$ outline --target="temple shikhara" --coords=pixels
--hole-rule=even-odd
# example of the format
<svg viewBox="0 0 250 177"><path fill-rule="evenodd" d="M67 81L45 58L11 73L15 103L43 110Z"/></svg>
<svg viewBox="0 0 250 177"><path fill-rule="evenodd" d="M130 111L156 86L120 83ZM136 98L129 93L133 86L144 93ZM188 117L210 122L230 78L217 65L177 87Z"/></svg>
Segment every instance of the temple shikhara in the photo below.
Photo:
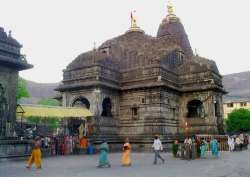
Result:
<svg viewBox="0 0 250 177"><path fill-rule="evenodd" d="M215 134L223 132L223 109L222 96L225 92L222 83L222 78L214 61L209 59L204 58L193 53L189 40L180 19L176 16L172 5L169 3L167 7L168 13L160 25L156 37L148 36L137 24L133 14L131 14L131 28L121 35L106 41L97 48L79 55L66 68L63 72L63 80L61 85L57 89L62 95L62 102L63 106L82 106L88 108L95 116L93 119L94 131L95 137L104 137L113 139L114 141L126 137L130 137L131 141L146 142L147 138L151 140L153 135L158 134L166 138L182 135L198 133L201 134L206 133Z"/></svg>

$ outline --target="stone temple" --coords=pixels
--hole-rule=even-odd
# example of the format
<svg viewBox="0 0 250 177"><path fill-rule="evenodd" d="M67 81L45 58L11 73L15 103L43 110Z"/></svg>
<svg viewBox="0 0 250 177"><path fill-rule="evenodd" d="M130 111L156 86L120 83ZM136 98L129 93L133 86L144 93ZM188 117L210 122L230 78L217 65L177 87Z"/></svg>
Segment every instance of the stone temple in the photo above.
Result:
<svg viewBox="0 0 250 177"><path fill-rule="evenodd" d="M181 135L199 133L213 133L215 134L223 132L223 111L222 96L225 92L222 83L222 78L214 61L193 54L188 38L180 19L173 13L173 6L169 4L167 16L162 20L156 37L149 36L136 25L136 20L131 14L131 25L130 29L120 36L108 40L97 48L79 55L66 68L63 72L63 80L61 85L56 89L62 93L62 102L64 106L83 106L89 109L95 116L94 123L96 132L99 136L112 137L115 139L121 139L125 137L129 137L139 144L148 138L152 139L153 135L158 134L167 138Z"/></svg>
<svg viewBox="0 0 250 177"><path fill-rule="evenodd" d="M10 137L13 135L15 122L16 122L16 107L17 103L16 96L18 76L18 72L22 70L28 69L33 67L32 65L28 64L24 56L20 52L22 45L16 40L11 36L11 32L7 35L3 28L0 26L0 137Z"/></svg>

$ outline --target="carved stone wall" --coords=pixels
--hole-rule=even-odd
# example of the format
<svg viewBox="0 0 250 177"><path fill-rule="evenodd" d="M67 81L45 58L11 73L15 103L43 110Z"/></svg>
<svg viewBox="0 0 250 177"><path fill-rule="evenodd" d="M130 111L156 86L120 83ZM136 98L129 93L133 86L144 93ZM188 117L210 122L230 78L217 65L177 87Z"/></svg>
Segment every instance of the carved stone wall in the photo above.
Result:
<svg viewBox="0 0 250 177"><path fill-rule="evenodd" d="M129 136L144 135L151 136L155 134L177 134L179 130L178 125L178 114L179 109L178 104L179 100L179 96L178 94L163 88L154 88L150 89L143 89L132 91L126 91L122 93L120 103L120 132L120 136ZM134 114L134 109L137 109L137 115Z"/></svg>
<svg viewBox="0 0 250 177"><path fill-rule="evenodd" d="M16 118L16 92L17 86L18 72L9 68L2 66L0 66L0 83L2 86L4 90L4 98L6 99L7 105L7 109L5 113L4 111L4 116L0 117L0 124L2 121L2 125L0 125L3 129L2 132L2 136L11 136L13 135L14 125ZM1 103L1 99L0 101Z"/></svg>

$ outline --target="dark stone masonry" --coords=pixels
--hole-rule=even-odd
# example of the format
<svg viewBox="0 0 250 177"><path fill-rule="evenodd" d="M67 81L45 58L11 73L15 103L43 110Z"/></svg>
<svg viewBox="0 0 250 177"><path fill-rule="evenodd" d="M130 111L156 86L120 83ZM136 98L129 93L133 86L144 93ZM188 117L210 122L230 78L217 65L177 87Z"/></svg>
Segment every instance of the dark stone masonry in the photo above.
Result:
<svg viewBox="0 0 250 177"><path fill-rule="evenodd" d="M15 154L16 155L24 153L24 148L26 143L20 142L12 138L14 131L16 119L16 108L17 102L16 97L18 76L18 72L22 70L28 69L33 67L32 65L28 64L24 56L20 54L21 44L17 41L11 36L11 31L8 36L1 26L0 29L0 158L4 156L9 155Z"/></svg>
<svg viewBox="0 0 250 177"><path fill-rule="evenodd" d="M16 95L18 75L18 72L22 70L28 69L32 67L32 65L28 64L24 56L20 52L22 45L11 36L11 31L8 36L1 26L0 29L0 137L7 136L12 136L14 127L13 126L15 122L16 118Z"/></svg>
<svg viewBox="0 0 250 177"><path fill-rule="evenodd" d="M61 85L56 89L62 93L63 106L83 106L89 109L94 113L95 117L94 125L97 127L95 133L102 137L117 140L126 137L130 137L131 141L143 144L148 140L152 141L152 136L156 134L162 135L165 139L164 141L172 140L175 136L179 136L187 134L204 133L216 134L223 132L223 111L222 96L225 92L222 83L222 78L214 61L193 54L187 35L180 20L173 12L170 5L168 8L168 15L163 20L159 27L158 32L156 37L149 36L137 26L132 26L128 31L121 35L105 42L96 49L81 54L69 64L63 72L63 80Z"/></svg>

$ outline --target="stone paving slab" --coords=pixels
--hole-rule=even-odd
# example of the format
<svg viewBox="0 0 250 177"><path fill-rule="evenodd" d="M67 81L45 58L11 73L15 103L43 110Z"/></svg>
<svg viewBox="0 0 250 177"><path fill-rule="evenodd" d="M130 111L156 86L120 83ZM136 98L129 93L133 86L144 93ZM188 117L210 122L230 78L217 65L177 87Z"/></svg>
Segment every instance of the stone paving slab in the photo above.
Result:
<svg viewBox="0 0 250 177"><path fill-rule="evenodd" d="M149 153L133 153L132 156L133 163L132 167L122 167L120 163L121 153L116 153L110 154L111 168L101 169L96 168L98 157L97 155L66 156L54 157L43 159L43 168L37 171L34 167L30 170L25 168L25 161L8 161L0 163L0 177L66 177L250 177L250 150L247 151L230 153L226 152L221 153L220 159L201 159L189 161L177 159L174 158L169 154L164 153L162 154L166 160L166 164L153 165L153 154Z"/></svg>

